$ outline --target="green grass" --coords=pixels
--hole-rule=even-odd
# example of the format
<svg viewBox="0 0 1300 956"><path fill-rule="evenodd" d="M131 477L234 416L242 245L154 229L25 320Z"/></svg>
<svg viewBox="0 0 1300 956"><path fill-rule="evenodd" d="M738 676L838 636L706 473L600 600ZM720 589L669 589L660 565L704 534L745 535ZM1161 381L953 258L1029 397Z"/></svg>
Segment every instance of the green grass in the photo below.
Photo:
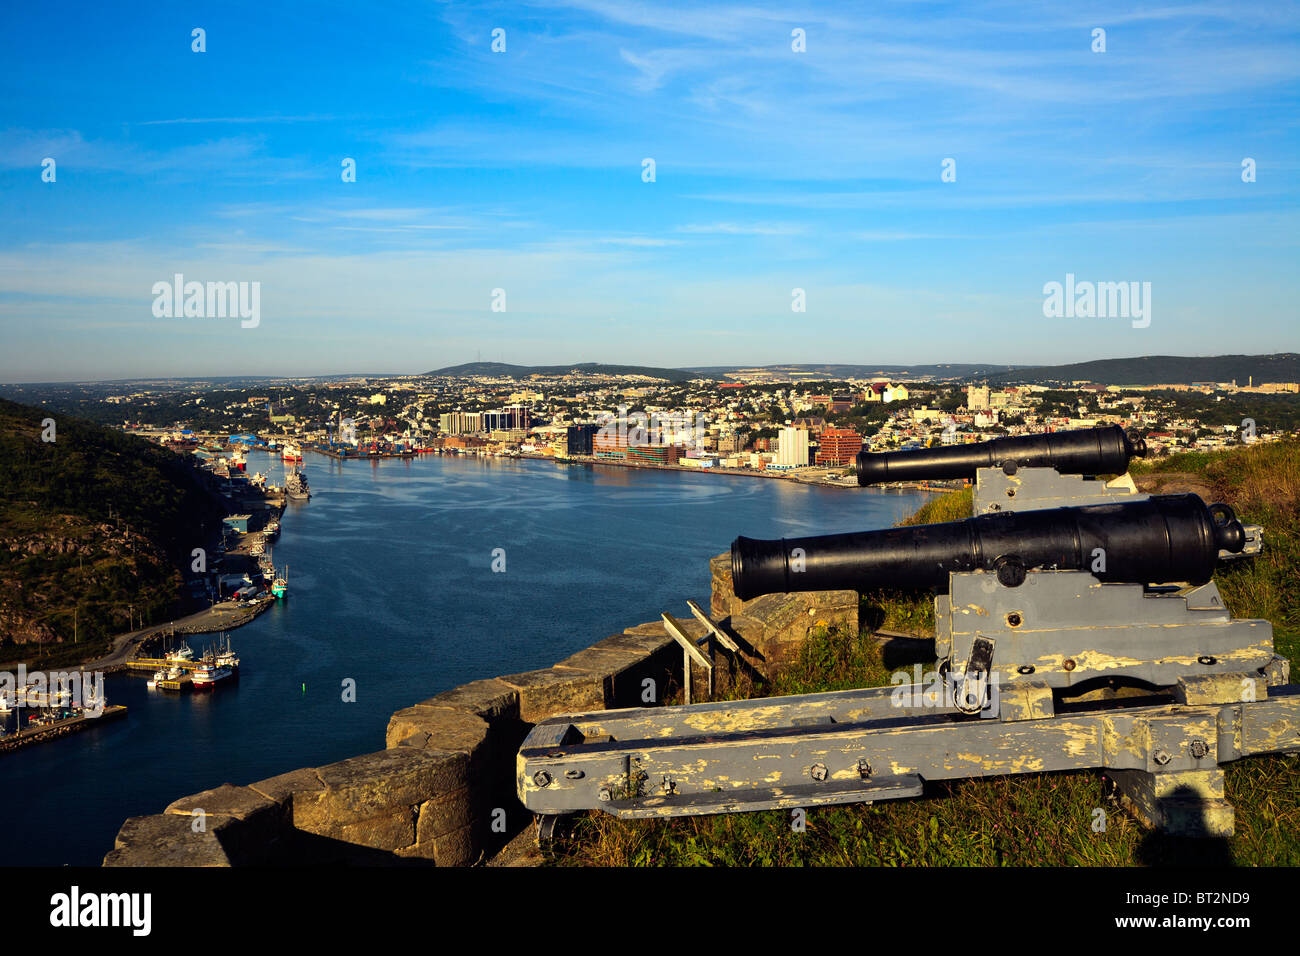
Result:
<svg viewBox="0 0 1300 956"><path fill-rule="evenodd" d="M933 597L930 593L895 589L880 589L861 595L861 619L863 626L872 630L890 630L921 637L933 636L935 627ZM916 512L899 523L904 526L949 522L971 517L974 490L968 489L940 496L928 501Z"/></svg>
<svg viewBox="0 0 1300 956"><path fill-rule="evenodd" d="M1244 759L1226 766L1227 794L1236 811L1235 836L1226 840L1190 840L1149 832L1120 807L1110 782L1098 772L1023 775L930 784L923 798L807 811L804 831L795 831L790 812L780 811L647 821L621 821L595 811L579 817L566 852L554 863L572 866L1134 866L1226 863L1241 865L1300 865L1300 755ZM1244 521L1265 526L1265 552L1255 559L1223 563L1215 579L1235 616L1265 618L1273 623L1276 646L1300 676L1300 606L1295 595L1300 558L1300 443L1288 442L1212 454L1193 452L1139 465L1134 476L1186 473L1203 476L1215 499L1231 503ZM814 631L797 660L770 681L747 686L737 696L787 695L890 683L875 640ZM874 624L920 635L933 634L932 596L880 591L863 597L864 618L878 616ZM970 516L970 490L933 499L903 524L956 520ZM1094 829L1098 809L1104 813L1105 831Z"/></svg>

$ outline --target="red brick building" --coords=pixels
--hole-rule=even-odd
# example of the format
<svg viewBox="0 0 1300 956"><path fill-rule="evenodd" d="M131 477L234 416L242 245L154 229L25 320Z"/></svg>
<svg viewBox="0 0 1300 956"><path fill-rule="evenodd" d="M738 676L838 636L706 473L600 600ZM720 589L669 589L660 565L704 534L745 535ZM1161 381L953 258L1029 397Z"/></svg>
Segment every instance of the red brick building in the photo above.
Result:
<svg viewBox="0 0 1300 956"><path fill-rule="evenodd" d="M853 463L863 444L861 436L853 430L828 427L819 435L819 446L815 460L817 465L834 465L843 466Z"/></svg>

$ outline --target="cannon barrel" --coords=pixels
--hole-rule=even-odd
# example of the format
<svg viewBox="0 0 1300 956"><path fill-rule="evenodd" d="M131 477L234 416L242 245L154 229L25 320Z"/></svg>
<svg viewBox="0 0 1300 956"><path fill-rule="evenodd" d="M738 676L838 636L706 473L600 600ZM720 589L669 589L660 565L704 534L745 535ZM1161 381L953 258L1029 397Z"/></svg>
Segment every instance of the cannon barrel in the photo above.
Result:
<svg viewBox="0 0 1300 956"><path fill-rule="evenodd" d="M1003 584L1019 585L1027 569L1088 570L1101 581L1152 584L1179 582L1202 584L1211 579L1220 549L1239 554L1245 544L1245 531L1228 504L1207 505L1195 494L1153 496L1141 501L983 515L954 522L790 539L762 540L738 537L731 546L734 594L745 601L768 593L849 589L861 592L877 588L927 589L947 587L949 572L996 570Z"/></svg>
<svg viewBox="0 0 1300 956"><path fill-rule="evenodd" d="M998 438L983 442L910 451L876 453L860 452L856 460L858 482L862 486L892 481L974 479L977 468L998 467L1014 462L1017 467L1049 466L1064 474L1120 474L1126 471L1131 458L1146 456L1145 440L1127 435L1119 425L1100 428Z"/></svg>

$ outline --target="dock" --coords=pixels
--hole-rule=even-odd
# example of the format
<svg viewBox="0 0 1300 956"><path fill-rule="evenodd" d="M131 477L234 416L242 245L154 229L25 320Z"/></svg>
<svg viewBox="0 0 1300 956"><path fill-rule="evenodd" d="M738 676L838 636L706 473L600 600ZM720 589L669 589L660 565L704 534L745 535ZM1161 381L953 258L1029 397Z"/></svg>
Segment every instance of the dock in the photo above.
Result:
<svg viewBox="0 0 1300 956"><path fill-rule="evenodd" d="M0 753L6 753L25 746L46 741L93 728L102 722L124 717L127 711L126 705L110 705L105 707L103 713L98 717L81 716L69 718L52 723L24 729L0 738Z"/></svg>
<svg viewBox="0 0 1300 956"><path fill-rule="evenodd" d="M416 449L407 449L388 451L370 451L358 453L339 447L333 448L326 446L307 445L305 449L336 460L348 460L413 459L421 453Z"/></svg>
<svg viewBox="0 0 1300 956"><path fill-rule="evenodd" d="M157 689L177 693L189 692L193 689L192 680L192 671L203 663L202 661L178 661L150 658L138 658L127 662L126 668L131 672L152 674L160 670L166 671L173 667L181 669L183 673L178 678L159 680L156 685Z"/></svg>

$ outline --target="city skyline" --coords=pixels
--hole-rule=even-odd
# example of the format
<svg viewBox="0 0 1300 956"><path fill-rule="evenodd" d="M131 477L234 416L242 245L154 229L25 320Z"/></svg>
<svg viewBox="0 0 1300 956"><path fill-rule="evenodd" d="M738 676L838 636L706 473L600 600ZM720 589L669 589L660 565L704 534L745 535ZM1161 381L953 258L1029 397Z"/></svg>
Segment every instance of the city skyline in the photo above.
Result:
<svg viewBox="0 0 1300 956"><path fill-rule="evenodd" d="M480 359L526 365L598 360L674 368L734 364L979 362L1047 366L1108 356L1297 352L1297 125L1292 114L1300 66L1291 54L1300 23L1294 4L1259 11L1211 4L1136 12L1042 6L1036 13L936 4L864 8L860 15L745 6L718 11L582 1L553 8L319 5L310 23L247 3L202 16L148 4L130 25L91 5L7 11L0 76L10 94L0 126L0 381L12 383L240 375L412 374ZM198 282L259 283L260 320L156 315L154 286L179 274ZM1148 326L1126 317L1048 318L1044 286L1067 282L1150 283ZM800 288L807 311L791 311Z"/></svg>

